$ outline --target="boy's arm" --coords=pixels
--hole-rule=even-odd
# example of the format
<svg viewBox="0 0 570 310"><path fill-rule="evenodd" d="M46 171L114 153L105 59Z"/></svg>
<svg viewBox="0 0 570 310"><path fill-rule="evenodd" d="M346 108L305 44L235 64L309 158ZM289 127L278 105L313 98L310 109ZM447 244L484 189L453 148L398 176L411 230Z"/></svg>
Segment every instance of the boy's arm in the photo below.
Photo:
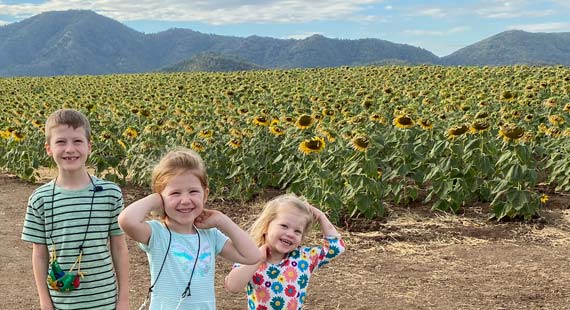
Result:
<svg viewBox="0 0 570 310"><path fill-rule="evenodd" d="M162 199L158 193L153 193L131 204L122 211L118 218L118 222L121 229L134 240L144 244L148 244L151 233L151 228L149 224L145 222L146 215L155 210L163 210Z"/></svg>
<svg viewBox="0 0 570 310"><path fill-rule="evenodd" d="M255 273L258 269L261 263L266 262L267 249L267 245L264 245L259 248L259 251L261 258L259 262L253 265L241 265L231 270L229 274L225 278L224 286L227 291L231 293L238 293L242 292L246 285L252 278Z"/></svg>
<svg viewBox="0 0 570 310"><path fill-rule="evenodd" d="M224 258L234 262L245 264L256 264L260 258L260 254L256 246L248 234L244 231L227 216L219 211L213 210L205 209L202 213L195 221L196 227L201 228L207 228L216 227L230 239L225 244L220 254Z"/></svg>
<svg viewBox="0 0 570 310"><path fill-rule="evenodd" d="M33 272L36 285L38 292L40 305L40 309L45 310L49 310L53 309L53 305L51 299L47 285L46 279L48 273L49 255L47 246L44 244L33 243L32 248L32 260Z"/></svg>
<svg viewBox="0 0 570 310"><path fill-rule="evenodd" d="M316 221L318 221L320 225L322 233L324 237L340 237L340 233L338 232L334 226L327 217L326 214L317 208L313 206L310 206L311 210Z"/></svg>
<svg viewBox="0 0 570 310"><path fill-rule="evenodd" d="M124 235L117 235L115 236L111 236L110 241L112 259L118 283L118 297L116 305L117 310L129 310L129 261L128 250L125 237Z"/></svg>

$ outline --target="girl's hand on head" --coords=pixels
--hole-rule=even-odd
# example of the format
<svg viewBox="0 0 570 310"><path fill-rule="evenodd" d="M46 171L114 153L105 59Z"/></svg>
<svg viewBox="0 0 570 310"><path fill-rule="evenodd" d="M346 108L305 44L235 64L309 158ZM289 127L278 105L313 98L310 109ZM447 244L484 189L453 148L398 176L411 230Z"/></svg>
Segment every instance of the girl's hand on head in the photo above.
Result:
<svg viewBox="0 0 570 310"><path fill-rule="evenodd" d="M197 228L203 229L207 229L211 228L218 227L223 215L220 211L207 209L204 209L202 213L195 219L194 223Z"/></svg>

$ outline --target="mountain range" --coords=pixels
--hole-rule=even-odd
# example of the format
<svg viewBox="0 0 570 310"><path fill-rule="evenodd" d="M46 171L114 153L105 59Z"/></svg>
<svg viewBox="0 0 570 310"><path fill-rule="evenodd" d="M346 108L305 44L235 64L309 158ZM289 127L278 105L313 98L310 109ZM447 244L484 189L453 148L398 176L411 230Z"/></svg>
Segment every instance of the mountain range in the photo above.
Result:
<svg viewBox="0 0 570 310"><path fill-rule="evenodd" d="M154 34L145 34L134 30L114 20L88 10L71 10L46 12L15 23L0 26L0 77L15 76L87 75L163 71L229 71L268 68L298 68L393 64L476 65L510 65L519 64L542 65L570 65L570 33L530 33L518 30L503 32L461 49L445 57L438 57L426 49L377 39L360 39L356 40L334 39L316 35L300 40L252 36L246 38L202 33L186 29L175 28Z"/></svg>

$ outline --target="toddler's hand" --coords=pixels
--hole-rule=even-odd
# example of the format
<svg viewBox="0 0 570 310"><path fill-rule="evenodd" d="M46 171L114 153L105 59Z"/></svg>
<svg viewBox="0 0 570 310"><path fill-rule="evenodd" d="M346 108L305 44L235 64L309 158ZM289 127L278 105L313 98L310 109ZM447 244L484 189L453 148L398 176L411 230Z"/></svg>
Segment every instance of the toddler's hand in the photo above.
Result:
<svg viewBox="0 0 570 310"><path fill-rule="evenodd" d="M310 209L314 219L317 221L320 221L324 216L326 219L326 216L323 211L309 204Z"/></svg>

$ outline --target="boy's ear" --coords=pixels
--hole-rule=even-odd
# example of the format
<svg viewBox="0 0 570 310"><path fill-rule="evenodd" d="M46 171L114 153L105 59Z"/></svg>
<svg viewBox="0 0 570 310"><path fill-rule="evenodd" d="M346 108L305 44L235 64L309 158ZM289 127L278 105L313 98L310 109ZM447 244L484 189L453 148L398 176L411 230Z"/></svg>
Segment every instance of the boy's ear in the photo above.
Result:
<svg viewBox="0 0 570 310"><path fill-rule="evenodd" d="M50 156L54 155L53 154L52 151L48 142L45 142L44 146L47 154Z"/></svg>

